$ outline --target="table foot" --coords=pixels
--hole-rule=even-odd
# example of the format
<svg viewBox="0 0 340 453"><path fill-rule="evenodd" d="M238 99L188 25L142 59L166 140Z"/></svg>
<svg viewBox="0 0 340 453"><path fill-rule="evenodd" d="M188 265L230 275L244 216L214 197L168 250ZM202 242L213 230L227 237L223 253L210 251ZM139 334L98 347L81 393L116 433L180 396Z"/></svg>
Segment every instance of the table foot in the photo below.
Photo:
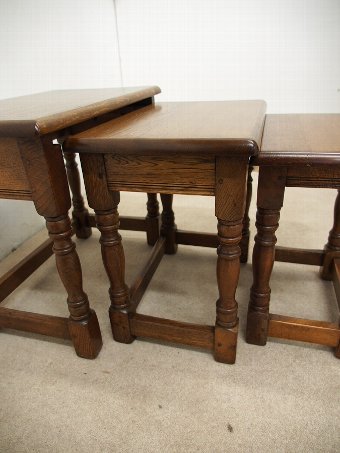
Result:
<svg viewBox="0 0 340 453"><path fill-rule="evenodd" d="M268 334L269 316L269 312L264 312L262 313L258 311L253 311L251 307L248 311L247 319L246 338L247 343L262 346L266 345Z"/></svg>
<svg viewBox="0 0 340 453"><path fill-rule="evenodd" d="M238 322L235 327L229 328L224 328L220 326L216 325L215 330L214 355L215 360L222 363L234 364L236 360L237 341L238 333Z"/></svg>
<svg viewBox="0 0 340 453"><path fill-rule="evenodd" d="M102 345L102 339L99 325L98 320L96 314L93 310L90 310L89 318L80 322L74 320L70 318L68 321L68 326L71 338L76 352L78 356L88 359L95 359L98 355L101 349Z"/></svg>

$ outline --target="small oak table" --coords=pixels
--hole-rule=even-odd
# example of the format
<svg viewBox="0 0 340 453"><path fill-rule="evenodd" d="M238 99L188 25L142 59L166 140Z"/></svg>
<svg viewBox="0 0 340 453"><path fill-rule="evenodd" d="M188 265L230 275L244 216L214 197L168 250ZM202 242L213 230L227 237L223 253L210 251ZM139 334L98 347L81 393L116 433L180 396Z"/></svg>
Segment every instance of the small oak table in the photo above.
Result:
<svg viewBox="0 0 340 453"><path fill-rule="evenodd" d="M308 342L335 347L336 356L340 358L340 327L336 323L296 318L269 313L270 291L269 283L274 261L280 261L321 266L321 278L333 280L338 302L340 304L340 196L338 192L334 212L334 223L324 250L306 250L275 246L276 240L275 232L278 227L280 212L284 199L285 187L340 188L340 114L290 114L288 115L267 115L260 154L254 159L253 163L260 166L257 200L257 232L253 254L253 285L251 290L247 326L247 342L265 346L268 336Z"/></svg>
<svg viewBox="0 0 340 453"><path fill-rule="evenodd" d="M50 238L0 279L0 303L40 265L52 254L52 247L56 256L57 268L68 295L67 301L70 314L69 318L50 316L0 307L0 327L4 327L58 337L72 339L77 355L87 358L95 358L101 349L102 343L100 330L95 312L90 309L87 296L83 290L81 268L75 245L71 240L72 232L71 224L68 214L71 204L61 145L54 141L62 142L70 133L78 132L94 125L120 116L130 111L140 108L153 102L153 96L160 91L158 87L118 88L55 91L10 99L0 100L0 198L34 201L37 212L45 218ZM91 218L85 208L80 191L80 181L73 153L65 153L69 180L73 193L74 210L73 214L75 231L79 237L88 237L91 233ZM147 229L147 221L144 225L139 219L129 218L125 227L133 227L136 219L138 229ZM149 241L155 241L155 227ZM155 220L157 216L151 208L151 217ZM151 204L154 209L154 195L151 195Z"/></svg>
<svg viewBox="0 0 340 453"><path fill-rule="evenodd" d="M216 360L228 363L235 363L238 326L237 307L235 295L240 269L240 248L245 210L248 167L250 156L257 154L261 140L266 104L262 101L232 101L219 102L162 103L148 106L117 119L68 138L65 144L66 151L79 152L89 204L95 211L97 225L101 233L101 244L103 260L110 282L110 292L111 304L109 312L114 339L129 344L138 336L180 343L213 350ZM198 325L142 315L135 311L164 253L175 254L178 243L206 246L211 244L211 236L198 233L177 231L172 210L172 194L208 195L215 196L215 212L218 219L218 239L214 238L213 244L218 243L217 278L219 293L215 326ZM124 279L124 253L119 232L119 219L117 209L120 191L160 192L163 204L161 234L145 267L129 290Z"/></svg>

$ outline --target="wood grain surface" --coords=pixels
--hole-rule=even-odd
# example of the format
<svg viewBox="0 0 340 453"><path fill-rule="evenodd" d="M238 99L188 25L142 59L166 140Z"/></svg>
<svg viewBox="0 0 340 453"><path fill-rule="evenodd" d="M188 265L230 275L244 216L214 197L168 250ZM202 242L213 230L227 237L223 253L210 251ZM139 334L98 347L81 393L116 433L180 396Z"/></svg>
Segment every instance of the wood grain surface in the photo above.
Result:
<svg viewBox="0 0 340 453"><path fill-rule="evenodd" d="M261 151L255 162L260 165L296 165L331 164L340 163L340 114L277 114L266 116L262 142Z"/></svg>
<svg viewBox="0 0 340 453"><path fill-rule="evenodd" d="M154 104L71 137L66 142L65 149L81 152L105 152L118 154L141 153L145 155L157 154L165 152L198 153L202 152L215 154L241 154L252 155L257 154L261 142L265 111L266 106L264 101L221 101L219 102L175 102Z"/></svg>
<svg viewBox="0 0 340 453"><path fill-rule="evenodd" d="M215 184L215 161L213 156L199 156L193 155L183 156L172 154L168 157L163 155L155 156L114 155L105 155L105 165L109 189L113 191L138 191L142 192L153 191L159 193L178 193L202 195L213 195Z"/></svg>
<svg viewBox="0 0 340 453"><path fill-rule="evenodd" d="M26 176L25 170L21 158L20 152L16 140L12 138L0 138L0 198L27 200L32 200L30 185Z"/></svg>
<svg viewBox="0 0 340 453"><path fill-rule="evenodd" d="M160 93L160 88L154 85L149 87L136 87L70 90L60 90L41 93L9 99L0 100L0 137L31 137L37 134L41 135L53 132L85 121L131 104Z"/></svg>

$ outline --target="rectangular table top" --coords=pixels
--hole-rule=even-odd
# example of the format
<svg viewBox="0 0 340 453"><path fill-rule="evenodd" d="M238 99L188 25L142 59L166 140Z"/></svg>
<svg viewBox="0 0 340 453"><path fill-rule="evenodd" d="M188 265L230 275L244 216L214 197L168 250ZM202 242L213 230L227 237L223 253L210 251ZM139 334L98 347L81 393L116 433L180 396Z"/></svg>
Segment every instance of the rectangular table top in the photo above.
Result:
<svg viewBox="0 0 340 453"><path fill-rule="evenodd" d="M255 100L253 101L181 102L156 103L143 108L70 137L64 144L64 148L78 152L95 152L128 154L133 153L156 154L178 152L200 152L215 154L237 154L252 155L256 154L261 143L266 105L264 101Z"/></svg>
<svg viewBox="0 0 340 453"><path fill-rule="evenodd" d="M71 126L153 96L160 93L160 88L156 86L138 87L60 90L40 93L8 99L0 100L0 137L31 137L35 135L44 135Z"/></svg>
<svg viewBox="0 0 340 453"><path fill-rule="evenodd" d="M340 163L340 114L270 114L266 116L261 149L261 150L256 162L265 165L292 165L301 164L303 165Z"/></svg>

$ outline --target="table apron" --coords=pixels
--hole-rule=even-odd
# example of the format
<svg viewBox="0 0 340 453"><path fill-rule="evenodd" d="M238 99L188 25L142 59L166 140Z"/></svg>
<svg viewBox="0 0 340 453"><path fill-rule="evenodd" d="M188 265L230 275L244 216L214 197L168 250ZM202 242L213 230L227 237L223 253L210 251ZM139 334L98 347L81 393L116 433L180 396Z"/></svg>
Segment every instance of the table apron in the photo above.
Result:
<svg viewBox="0 0 340 453"><path fill-rule="evenodd" d="M175 155L167 156L144 156L128 155L108 154L104 156L107 179L109 189L113 191L126 191L185 194L208 195L214 195L215 191L215 156L209 156L196 155L180 156Z"/></svg>

